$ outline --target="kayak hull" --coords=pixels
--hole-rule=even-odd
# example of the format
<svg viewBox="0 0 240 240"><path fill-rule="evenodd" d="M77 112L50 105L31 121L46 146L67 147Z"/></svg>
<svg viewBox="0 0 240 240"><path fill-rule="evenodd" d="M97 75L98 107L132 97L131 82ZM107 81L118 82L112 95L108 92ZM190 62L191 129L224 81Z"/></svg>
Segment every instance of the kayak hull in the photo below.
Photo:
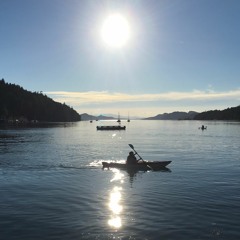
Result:
<svg viewBox="0 0 240 240"><path fill-rule="evenodd" d="M136 170L143 171L152 170L156 171L159 170L166 168L166 166L170 164L172 162L170 161L155 161L149 162L151 161L148 161L144 162L140 162L136 164L117 163L113 162L107 163L109 162L102 162L103 168L116 168L126 170Z"/></svg>

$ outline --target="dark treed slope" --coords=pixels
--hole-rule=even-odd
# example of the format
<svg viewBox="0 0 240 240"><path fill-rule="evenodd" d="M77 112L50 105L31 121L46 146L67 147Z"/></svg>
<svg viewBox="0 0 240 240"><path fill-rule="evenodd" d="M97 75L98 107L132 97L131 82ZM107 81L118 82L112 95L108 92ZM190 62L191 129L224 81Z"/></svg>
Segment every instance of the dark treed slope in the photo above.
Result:
<svg viewBox="0 0 240 240"><path fill-rule="evenodd" d="M41 93L33 92L28 91L17 85L13 84L5 83L3 78L0 82L0 119L4 120L8 120L25 119L28 121L35 120L39 121L56 122L64 122L77 121L81 120L79 114L75 110L64 104L59 103L52 100L52 99Z"/></svg>
<svg viewBox="0 0 240 240"><path fill-rule="evenodd" d="M240 104L239 106L226 109L221 111L219 110L215 110L203 112L195 116L194 120L235 120L240 121Z"/></svg>

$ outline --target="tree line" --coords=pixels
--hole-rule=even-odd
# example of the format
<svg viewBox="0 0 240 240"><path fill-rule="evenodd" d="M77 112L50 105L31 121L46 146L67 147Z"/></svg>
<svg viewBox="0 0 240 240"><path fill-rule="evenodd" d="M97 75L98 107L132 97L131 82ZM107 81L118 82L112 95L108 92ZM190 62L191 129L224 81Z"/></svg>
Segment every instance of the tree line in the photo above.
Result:
<svg viewBox="0 0 240 240"><path fill-rule="evenodd" d="M3 78L0 82L0 121L8 121L12 120L23 119L23 121L29 121L52 122L69 122L82 120L81 119L80 115L72 108L64 104L54 101L50 98L40 92L31 92L24 89L18 85L8 83L7 84Z"/></svg>
<svg viewBox="0 0 240 240"><path fill-rule="evenodd" d="M233 120L240 121L240 104L239 106L225 109L226 110L213 110L204 112L197 114L194 118L194 120Z"/></svg>

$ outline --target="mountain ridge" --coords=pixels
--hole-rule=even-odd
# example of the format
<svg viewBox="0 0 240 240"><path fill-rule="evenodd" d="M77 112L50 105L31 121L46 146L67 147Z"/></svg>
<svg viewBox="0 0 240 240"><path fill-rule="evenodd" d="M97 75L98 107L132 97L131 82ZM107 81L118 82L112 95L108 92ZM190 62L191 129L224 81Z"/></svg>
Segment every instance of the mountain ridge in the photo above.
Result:
<svg viewBox="0 0 240 240"><path fill-rule="evenodd" d="M175 112L169 113L159 114L153 117L144 118L143 120L193 120L196 115L200 113L193 111L186 112L176 111Z"/></svg>
<svg viewBox="0 0 240 240"><path fill-rule="evenodd" d="M82 113L81 115L80 113L81 119L82 121L97 120L114 120L115 118L102 115L96 116L91 115L87 113Z"/></svg>

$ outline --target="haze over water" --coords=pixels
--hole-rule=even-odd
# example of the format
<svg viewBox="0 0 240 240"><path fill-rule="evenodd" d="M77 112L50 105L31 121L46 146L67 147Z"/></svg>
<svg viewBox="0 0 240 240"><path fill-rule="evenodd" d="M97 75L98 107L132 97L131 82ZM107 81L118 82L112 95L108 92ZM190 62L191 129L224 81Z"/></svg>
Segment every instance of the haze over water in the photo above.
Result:
<svg viewBox="0 0 240 240"><path fill-rule="evenodd" d="M164 239L168 240L183 239L218 239L235 240L240 238L239 224L240 220L240 186L239 182L240 166L240 122L234 122L166 121L136 121L128 123L123 121L121 125L126 125L126 131L96 131L97 124L108 124L104 122L82 122L71 124L62 124L49 127L4 129L0 131L0 239L33 239L37 240L54 239ZM171 160L169 171L151 172L138 172L132 175L125 171L111 170L101 170L101 161L125 161L129 151L129 143L133 144L138 153L146 160L156 161L161 160ZM207 125L207 131L198 129L202 124Z"/></svg>

